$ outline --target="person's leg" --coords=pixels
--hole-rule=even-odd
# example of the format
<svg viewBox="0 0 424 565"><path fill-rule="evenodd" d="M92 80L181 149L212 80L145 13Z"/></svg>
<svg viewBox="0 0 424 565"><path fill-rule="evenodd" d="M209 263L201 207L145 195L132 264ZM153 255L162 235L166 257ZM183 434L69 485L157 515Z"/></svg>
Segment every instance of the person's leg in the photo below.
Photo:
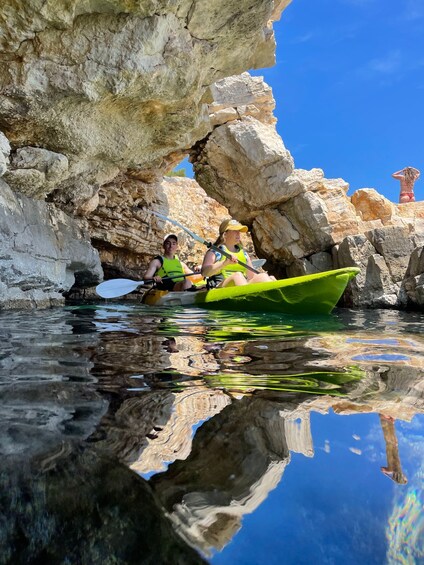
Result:
<svg viewBox="0 0 424 565"><path fill-rule="evenodd" d="M176 282L173 288L174 291L184 291L192 287L192 282L187 278L186 278L182 281Z"/></svg>
<svg viewBox="0 0 424 565"><path fill-rule="evenodd" d="M252 275L254 276L247 282L252 283L266 282L275 281L275 277L271 276L266 273L259 273L259 274Z"/></svg>
<svg viewBox="0 0 424 565"><path fill-rule="evenodd" d="M218 286L220 287L233 286L242 286L248 284L247 280L241 272L236 272L229 276L229 277L224 279L224 281Z"/></svg>

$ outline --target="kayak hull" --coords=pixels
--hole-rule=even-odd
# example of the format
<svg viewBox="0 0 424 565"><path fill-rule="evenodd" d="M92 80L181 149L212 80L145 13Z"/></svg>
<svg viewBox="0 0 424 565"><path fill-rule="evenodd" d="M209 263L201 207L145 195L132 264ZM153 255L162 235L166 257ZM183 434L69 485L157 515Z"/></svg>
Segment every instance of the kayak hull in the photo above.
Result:
<svg viewBox="0 0 424 565"><path fill-rule="evenodd" d="M359 273L359 269L354 267L341 269L275 281L197 291L193 292L174 292L160 291L155 289L146 293L143 299L144 304L159 306L195 306L203 308L242 311L276 312L299 315L329 314L336 305L346 288L348 282Z"/></svg>

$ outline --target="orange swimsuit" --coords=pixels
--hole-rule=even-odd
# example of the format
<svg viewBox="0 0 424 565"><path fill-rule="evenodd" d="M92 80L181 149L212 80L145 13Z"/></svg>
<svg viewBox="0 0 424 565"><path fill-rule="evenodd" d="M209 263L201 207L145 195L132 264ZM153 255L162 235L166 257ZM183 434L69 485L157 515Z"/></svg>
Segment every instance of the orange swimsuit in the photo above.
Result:
<svg viewBox="0 0 424 565"><path fill-rule="evenodd" d="M413 202L415 201L414 193L412 192L401 192L400 195L400 203Z"/></svg>

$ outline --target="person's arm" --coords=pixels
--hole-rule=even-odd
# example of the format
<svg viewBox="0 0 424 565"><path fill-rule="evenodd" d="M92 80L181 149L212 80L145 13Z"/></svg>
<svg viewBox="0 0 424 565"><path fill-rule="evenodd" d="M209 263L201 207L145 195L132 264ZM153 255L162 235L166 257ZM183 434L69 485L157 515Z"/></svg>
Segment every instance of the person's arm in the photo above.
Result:
<svg viewBox="0 0 424 565"><path fill-rule="evenodd" d="M184 262L180 261L181 265L182 265L183 271L186 274L193 275L188 278L193 282L198 282L202 280L202 276L198 270L197 272L194 270L189 268Z"/></svg>
<svg viewBox="0 0 424 565"><path fill-rule="evenodd" d="M248 281L252 279L255 275L256 273L253 272L249 270L247 270L246 277ZM245 252L246 259L246 263L251 267L253 268L252 262L250 256Z"/></svg>
<svg viewBox="0 0 424 565"><path fill-rule="evenodd" d="M194 274L194 271L187 266L184 262L180 261L184 274Z"/></svg>
<svg viewBox="0 0 424 565"><path fill-rule="evenodd" d="M157 282L161 282L161 279L162 280L160 276L154 276L158 269L159 270L161 266L160 261L156 258L154 258L149 264L147 269L145 273L144 274L143 279L152 279L156 281Z"/></svg>
<svg viewBox="0 0 424 565"><path fill-rule="evenodd" d="M396 179L400 179L404 178L403 170L399 170L401 171L398 171L392 174L392 177Z"/></svg>
<svg viewBox="0 0 424 565"><path fill-rule="evenodd" d="M205 255L201 269L201 273L203 277L210 277L217 274L221 272L224 267L230 264L238 262L236 257L232 255L230 259L225 257L221 260L215 263L215 253L210 249Z"/></svg>

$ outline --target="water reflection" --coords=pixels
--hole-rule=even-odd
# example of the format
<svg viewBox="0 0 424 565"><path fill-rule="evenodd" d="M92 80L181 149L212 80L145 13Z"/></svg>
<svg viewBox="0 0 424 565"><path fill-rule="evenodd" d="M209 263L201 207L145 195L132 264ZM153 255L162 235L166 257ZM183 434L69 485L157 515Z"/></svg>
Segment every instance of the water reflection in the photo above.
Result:
<svg viewBox="0 0 424 565"><path fill-rule="evenodd" d="M0 455L33 457L57 451L61 453L67 450L65 445L82 440L90 435L107 409L109 403L97 392L92 372L91 351L99 346L99 338L87 326L85 318L78 323L78 334L74 330L73 320L62 310L26 313L12 312L0 316L0 339L2 344L0 363ZM45 455L47 461L51 455Z"/></svg>
<svg viewBox="0 0 424 565"><path fill-rule="evenodd" d="M294 480L300 481L299 468L316 488L308 493L308 512L317 512L315 492L325 489L326 474L344 477L356 469L350 481L369 494L377 491L386 505L375 504L375 512L382 517L377 543L386 551L424 557L422 542L424 524L415 511L422 501L422 468L407 447L415 436L422 439L424 342L421 317L399 313L342 311L330 317L294 319L286 316L153 308L135 305L101 304L39 312L0 314L0 335L3 345L0 358L0 453L3 457L2 482L8 489L13 466L23 468L13 487L14 496L3 495L2 523L16 511L16 504L29 484L37 511L28 515L25 537L15 542L19 520L11 520L4 539L10 555L22 558L40 542L38 526L45 520L62 525L65 512L38 494L49 488L65 504L72 504L57 492L72 487L67 474L80 478L85 498L92 499L87 512L81 499L72 509L95 535L111 537L106 548L84 547L84 562L95 562L106 554L121 559L119 535L104 528L113 510L100 498L116 474L122 499L119 522L134 536L154 535L136 525L136 507L146 491L148 513L156 517L163 532L166 515L183 540L214 562L235 562L231 547L249 531L249 517L257 516L274 500L279 500L280 514L272 513L282 529L293 534L291 523L301 519L297 506L286 501ZM187 546L181 545L167 532L163 546L197 559ZM66 530L64 547L72 547L81 526ZM319 467L337 455L342 445L344 456L325 471ZM101 529L96 529L95 504L102 508ZM62 555L52 541L54 533L48 539L55 559ZM345 547L358 557L360 550L345 540ZM361 433L354 429L359 419L367 423ZM260 523L256 521L256 535L267 535ZM349 440L337 436L345 428L350 430ZM271 555L282 556L274 547L265 559L272 562ZM414 539L415 553L407 553L410 540ZM324 421L333 422L323 438ZM292 514L281 522L286 506ZM411 522L399 522L404 511ZM389 488L396 488L394 506ZM347 494L340 490L341 501Z"/></svg>
<svg viewBox="0 0 424 565"><path fill-rule="evenodd" d="M202 426L196 436L190 455L187 460L177 462L164 474L155 475L150 481L181 536L208 556L212 549L222 549L232 538L241 526L243 516L254 511L279 483L290 460L290 450L285 431L285 420L280 412L282 407L260 399L254 400L243 399L230 405ZM306 434L301 434L307 441L296 444L296 434L288 434L295 449L304 450L309 455L312 448L308 426L306 422Z"/></svg>

